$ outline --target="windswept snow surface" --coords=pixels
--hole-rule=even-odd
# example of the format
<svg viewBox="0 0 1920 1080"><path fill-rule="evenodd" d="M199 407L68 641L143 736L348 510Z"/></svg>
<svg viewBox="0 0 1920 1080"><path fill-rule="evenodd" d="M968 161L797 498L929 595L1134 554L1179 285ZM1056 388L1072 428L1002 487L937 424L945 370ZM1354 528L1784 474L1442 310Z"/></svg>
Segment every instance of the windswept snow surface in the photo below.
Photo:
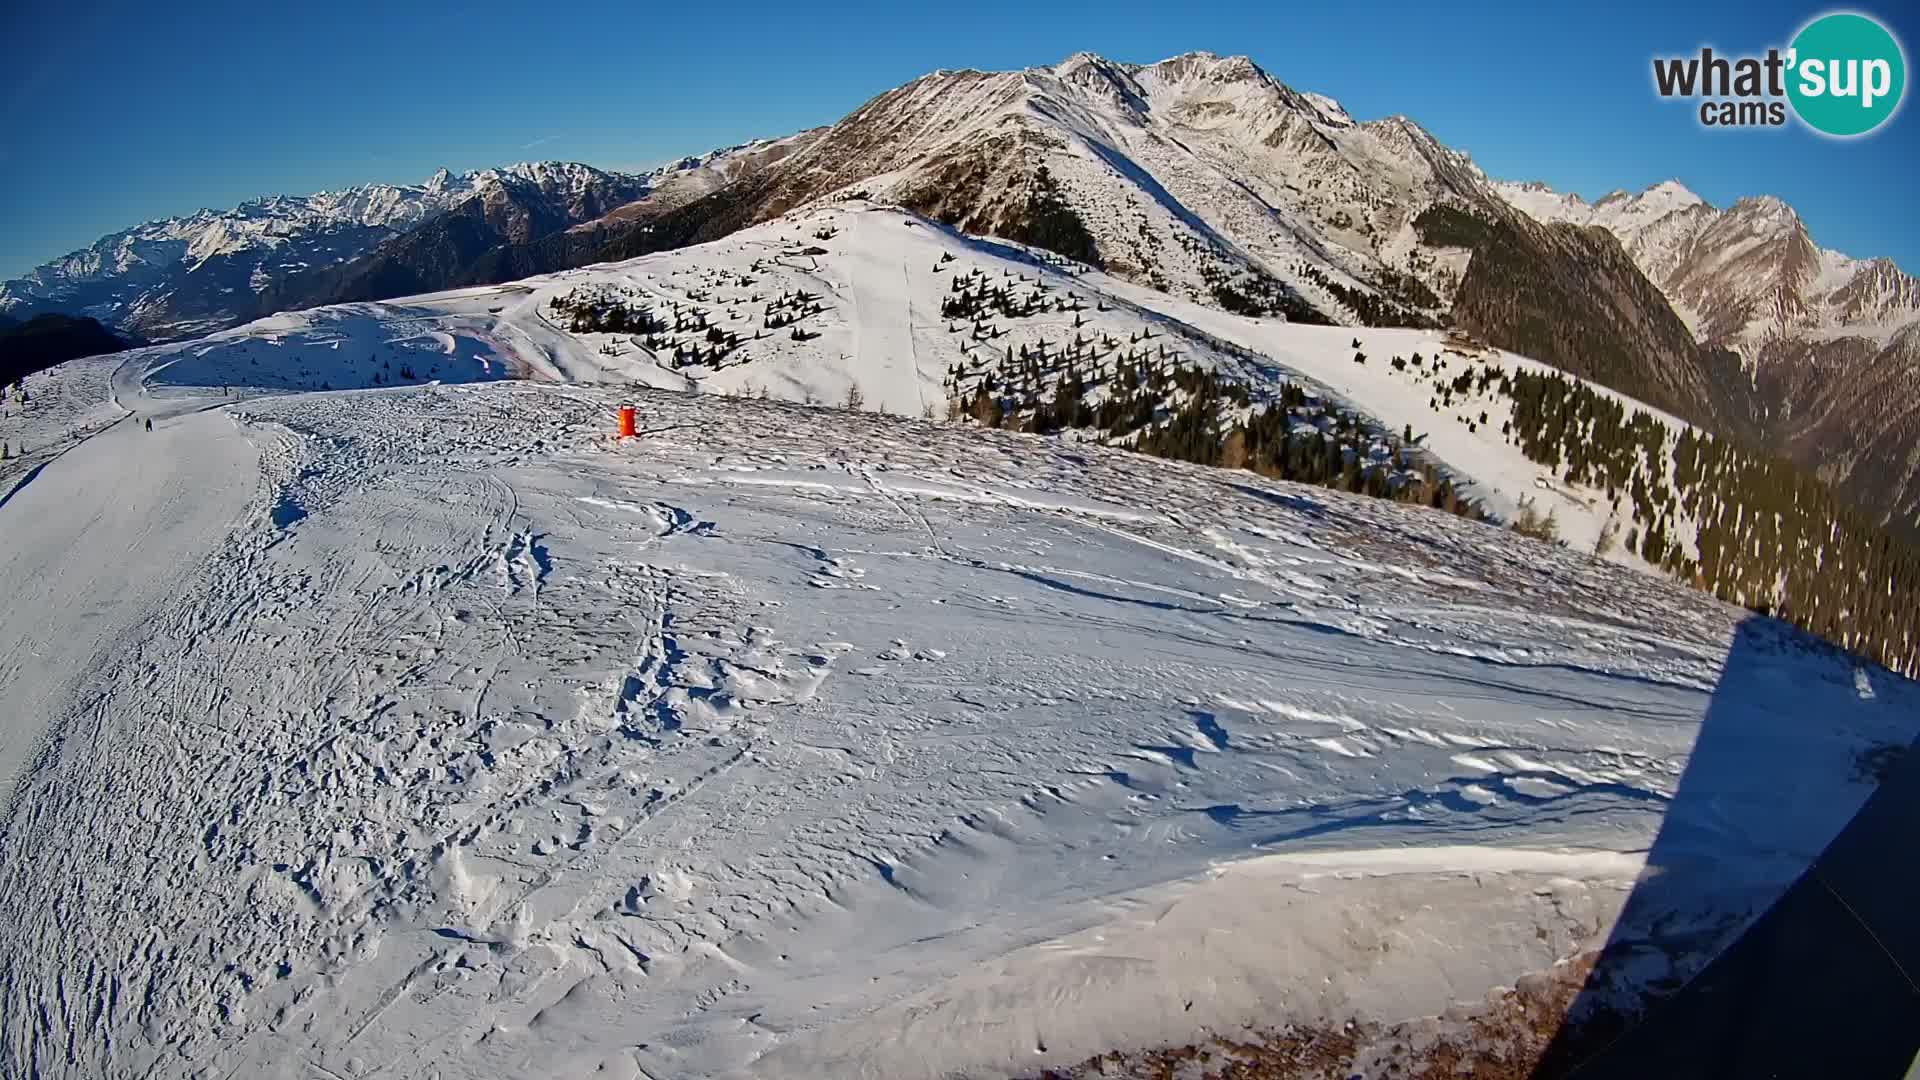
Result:
<svg viewBox="0 0 1920 1080"><path fill-rule="evenodd" d="M175 385L131 405L165 412L151 437L128 422L53 463L0 516L9 596L9 642L5 709L15 741L45 723L39 754L19 778L0 854L0 970L7 1072L25 1075L641 1076L1006 1074L1239 1023L1438 1013L1602 936L1668 804L1715 685L1737 614L1700 596L1456 518L1089 447L822 409L679 394L641 394L639 440L609 440L613 390L512 382L229 400ZM1733 921L1773 894L1865 798L1852 755L1914 733L1911 687L1822 653L1784 653L1777 680L1741 692L1758 739L1784 739L1825 781L1776 790L1756 768L1701 822L1699 887ZM165 533L137 533L147 498L182 508Z"/></svg>
<svg viewBox="0 0 1920 1080"><path fill-rule="evenodd" d="M895 259L870 240L850 280L794 263L837 303L812 342L764 338L739 369L678 372L544 324L539 297L612 275L651 289L698 288L700 250L504 288L285 316L210 339L132 353L105 385L87 364L55 369L77 402L87 378L132 415L53 459L0 508L0 717L12 792L0 830L0 1074L28 1076L587 1077L1011 1075L1241 1026L1434 1016L1645 922L1686 929L1696 965L1800 872L1871 791L1861 754L1914 740L1920 714L1914 686L1648 576L1447 515L1062 441L772 401L568 383L595 377L836 397L850 384L900 412L940 377L940 322L868 310L933 258ZM1657 833L1669 905L1613 925ZM620 403L638 405L640 438L609 438ZM1717 733L1713 770L1692 756L1708 719ZM1117 301L1112 318L1173 321Z"/></svg>

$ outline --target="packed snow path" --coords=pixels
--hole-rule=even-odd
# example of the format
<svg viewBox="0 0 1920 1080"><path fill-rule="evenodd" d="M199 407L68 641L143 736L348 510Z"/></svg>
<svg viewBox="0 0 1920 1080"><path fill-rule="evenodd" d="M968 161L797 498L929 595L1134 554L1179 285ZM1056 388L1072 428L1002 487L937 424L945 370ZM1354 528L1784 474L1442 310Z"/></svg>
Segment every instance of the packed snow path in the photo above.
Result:
<svg viewBox="0 0 1920 1080"><path fill-rule="evenodd" d="M6 785L38 746L43 724L64 704L88 699L100 692L90 684L202 559L218 548L244 508L256 473L256 450L225 415L142 400L141 407L0 489L11 493L0 507L0 594L7 597L8 612L0 627L0 782Z"/></svg>
<svg viewBox="0 0 1920 1080"><path fill-rule="evenodd" d="M856 266L848 273L852 318L852 369L865 374L861 382L872 385L870 408L899 415L920 416L932 400L945 401L940 380L945 368L921 371L915 328L916 291L912 283L914 269L909 262L915 255L931 259L925 249L905 249L888 243L887 226L876 219L877 215L851 214L842 219L850 233L846 245ZM922 318L938 316L936 307L922 314ZM897 279L893 265L898 262Z"/></svg>
<svg viewBox="0 0 1920 1080"><path fill-rule="evenodd" d="M1704 714L1729 709L1741 750L1696 819L1694 888L1722 936L1778 891L1866 797L1858 755L1914 737L1913 687L1782 634L1751 639L1769 658L1738 687L1720 679L1739 613L1643 576L1455 518L1096 448L825 410L677 394L644 394L637 441L610 441L612 391L507 383L253 399L173 392L152 436L128 421L70 451L0 510L11 603L2 618L8 739L46 725L0 834L0 1072L44 1076L1006 1075L1239 1023L1432 1014L1603 938L1650 840L1663 825Z"/></svg>

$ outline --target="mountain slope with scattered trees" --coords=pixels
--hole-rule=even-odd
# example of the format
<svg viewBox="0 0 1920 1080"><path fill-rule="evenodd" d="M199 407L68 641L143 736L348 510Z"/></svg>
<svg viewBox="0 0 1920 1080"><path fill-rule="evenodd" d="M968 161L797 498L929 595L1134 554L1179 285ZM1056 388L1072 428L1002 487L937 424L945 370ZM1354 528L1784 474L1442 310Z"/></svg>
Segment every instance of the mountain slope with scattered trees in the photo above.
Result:
<svg viewBox="0 0 1920 1080"><path fill-rule="evenodd" d="M137 343L117 336L92 318L49 313L36 316L24 322L0 322L0 383L15 383L26 376L71 359L123 350Z"/></svg>
<svg viewBox="0 0 1920 1080"><path fill-rule="evenodd" d="M1673 310L1606 231L1567 225L1541 226L1512 215L1484 218L1454 207L1435 204L1416 218L1415 227L1429 245L1469 249L1472 255L1450 312L1453 324L1501 348L1532 356L1699 424L1736 437L1751 435L1748 410L1738 401L1738 357L1699 346Z"/></svg>
<svg viewBox="0 0 1920 1080"><path fill-rule="evenodd" d="M1718 209L1673 179L1634 194L1617 191L1590 205L1576 195L1558 194L1539 184L1496 184L1509 202L1542 222L1565 222L1608 230L1670 302L1695 337L1712 349L1736 352L1745 371L1737 390L1757 443L1814 471L1876 520L1920 539L1920 392L1920 282L1887 259L1857 259L1819 246L1794 210L1776 197L1748 197Z"/></svg>

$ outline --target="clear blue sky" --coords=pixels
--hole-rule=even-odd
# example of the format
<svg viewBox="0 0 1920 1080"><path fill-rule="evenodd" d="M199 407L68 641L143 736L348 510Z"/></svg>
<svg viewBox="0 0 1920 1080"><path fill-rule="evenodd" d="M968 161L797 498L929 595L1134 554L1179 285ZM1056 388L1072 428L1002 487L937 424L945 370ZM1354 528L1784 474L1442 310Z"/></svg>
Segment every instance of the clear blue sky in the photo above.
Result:
<svg viewBox="0 0 1920 1080"><path fill-rule="evenodd" d="M1648 62L1710 44L1730 52L1783 44L1819 7L1764 3L1657 4L1636 12L1600 5L1531 4L1481 10L1429 2L1402 7L1129 3L908 4L838 9L795 2L709 4L480 2L412 11L349 0L303 5L12 0L0 13L0 279L141 220L229 205L263 193L299 193L369 181L418 182L442 165L458 170L544 157L626 168L836 120L868 98L934 68L1003 69L1055 62L1080 49L1143 63L1193 49L1246 54L1286 84L1335 96L1360 120L1404 112L1502 178L1535 179L1592 197L1676 177L1719 206L1745 194L1776 194L1796 206L1821 244L1861 256L1885 255L1920 273L1920 217L1914 205L1920 111L1911 104L1873 138L1827 141L1800 130L1731 133L1701 130L1686 105L1654 98ZM1914 56L1920 22L1893 5L1863 7L1892 25Z"/></svg>

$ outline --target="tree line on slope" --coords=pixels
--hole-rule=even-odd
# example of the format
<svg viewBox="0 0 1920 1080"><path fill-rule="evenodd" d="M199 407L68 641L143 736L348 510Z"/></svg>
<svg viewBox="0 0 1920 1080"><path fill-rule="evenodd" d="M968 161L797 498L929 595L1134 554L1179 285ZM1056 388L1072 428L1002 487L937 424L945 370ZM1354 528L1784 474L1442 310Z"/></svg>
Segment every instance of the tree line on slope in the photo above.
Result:
<svg viewBox="0 0 1920 1080"><path fill-rule="evenodd" d="M1602 534L1602 548L1618 543L1685 583L1791 623L1902 674L1920 673L1920 555L1837 497L1820 480L1791 464L1661 419L1566 375L1476 363L1448 378L1437 358L1410 364L1397 356L1387 362L1398 371L1432 373L1436 412L1461 402L1469 428L1490 423L1487 409L1503 398L1511 408L1499 435L1566 483L1604 492L1617 517ZM1487 516L1421 448L1410 423L1399 433L1324 400L1291 380L1262 401L1236 378L1187 363L1167 346L1078 339L1060 346L1011 347L992 360L983 352L948 371L949 415L998 428L1044 434L1075 430L1139 452L1434 507L1482 520ZM1529 502L1510 526L1537 539L1556 539L1555 521Z"/></svg>
<svg viewBox="0 0 1920 1080"><path fill-rule="evenodd" d="M1228 376L1188 364L1162 346L1156 353L1143 346L1115 349L1109 358L1088 360L1074 347L1009 350L997 363L978 359L952 367L947 378L950 418L974 420L984 426L1042 434L1073 430L1095 434L1101 441L1159 457L1251 471L1266 476L1427 506L1478 519L1486 515L1418 445L1410 429L1403 433L1386 432L1367 417L1339 407L1288 380L1268 399L1256 401L1246 385Z"/></svg>
<svg viewBox="0 0 1920 1080"><path fill-rule="evenodd" d="M1024 212L1002 225L1001 232L1006 238L1041 248L1094 267L1103 265L1095 241L1084 222L1066 199L1059 184L1045 165L1040 165L1034 174Z"/></svg>
<svg viewBox="0 0 1920 1080"><path fill-rule="evenodd" d="M1650 563L1729 602L1771 614L1909 677L1920 672L1920 551L1876 524L1799 466L1687 427L1676 434L1664 421L1558 373L1521 372L1501 375L1497 385L1513 402L1512 439L1531 460L1563 472L1567 481L1605 489L1611 502L1631 512L1626 544ZM1671 450L1671 475L1663 466Z"/></svg>
<svg viewBox="0 0 1920 1080"><path fill-rule="evenodd" d="M797 289L773 294L768 290L719 301L709 289L688 289L685 302L671 298L652 299L631 285L585 285L551 298L544 304L550 320L570 333L615 335L673 369L700 366L718 369L748 362L751 358L732 359L742 347L786 329L786 337L797 342L817 338L820 333L801 324L827 310L820 295ZM720 270L727 282L741 291L751 287L757 278ZM599 348L603 354L618 356L622 347L620 341L608 341Z"/></svg>
<svg viewBox="0 0 1920 1080"><path fill-rule="evenodd" d="M1301 261L1294 265L1295 273L1317 284L1353 313L1362 326L1436 328L1439 321L1425 313L1441 307L1439 298L1415 277L1388 269L1378 271L1379 283L1376 291L1345 285L1317 266Z"/></svg>
<svg viewBox="0 0 1920 1080"><path fill-rule="evenodd" d="M1749 439L1753 432L1740 387L1745 381L1736 355L1702 346L1607 230L1564 225L1543 226L1525 220L1490 220L1438 203L1415 217L1413 225L1424 244L1468 248L1473 253L1450 310L1452 325L1498 347L1547 362L1571 374L1600 383L1688 421L1729 436Z"/></svg>
<svg viewBox="0 0 1920 1080"><path fill-rule="evenodd" d="M1768 612L1910 675L1920 669L1920 563L1911 522L1893 522L1897 536L1876 524L1877 507L1843 497L1807 469L1753 447L1766 446L1757 392L1732 353L1702 347L1606 230L1489 219L1437 204L1416 217L1414 227L1428 245L1469 248L1473 253L1452 310L1454 324L1510 351L1521 352L1677 415L1700 429L1677 432L1643 412L1629 416L1611 399L1571 380L1551 385L1530 374L1503 385L1515 399L1514 437L1532 460L1607 484L1611 494L1631 497L1633 528L1625 540L1645 559L1731 602ZM1681 462L1672 484L1643 472L1623 479L1621 456L1636 446L1649 462L1655 441L1664 441ZM1679 515L1694 523L1693 554L1674 532Z"/></svg>

